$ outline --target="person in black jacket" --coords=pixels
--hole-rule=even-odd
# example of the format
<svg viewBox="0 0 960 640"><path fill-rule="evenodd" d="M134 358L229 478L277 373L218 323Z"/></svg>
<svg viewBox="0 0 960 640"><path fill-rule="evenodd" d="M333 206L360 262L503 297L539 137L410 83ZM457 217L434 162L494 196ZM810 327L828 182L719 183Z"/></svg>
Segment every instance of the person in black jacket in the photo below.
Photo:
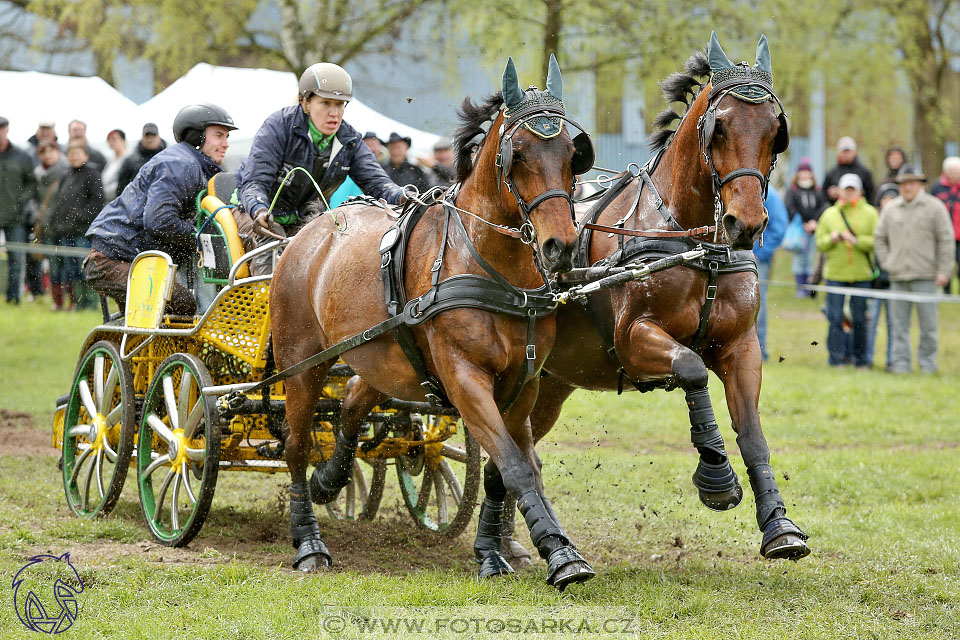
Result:
<svg viewBox="0 0 960 640"><path fill-rule="evenodd" d="M389 155L388 160L382 164L386 172L395 183L402 186L412 183L422 194L431 187L430 182L423 170L409 162L407 154L412 142L411 138L402 136L392 131L386 144Z"/></svg>
<svg viewBox="0 0 960 640"><path fill-rule="evenodd" d="M299 83L299 103L279 110L268 116L254 138L249 155L237 170L239 205L233 213L246 250L271 242L274 238L259 231L267 228L272 236L291 237L325 210L325 204L348 176L367 194L396 205L403 201L402 191L383 170L357 130L343 120L344 109L352 97L352 80L345 70L331 62L311 65L301 76ZM251 272L255 275L269 274L271 255L264 255L252 261Z"/></svg>
<svg viewBox="0 0 960 640"><path fill-rule="evenodd" d="M863 195L868 203L872 203L874 196L874 182L871 172L857 159L857 143L852 137L844 136L838 141L837 150L837 165L826 174L823 185L823 190L826 194L827 199L831 205L836 202L840 194L838 186L839 178L846 174L852 173L860 177L863 187Z"/></svg>
<svg viewBox="0 0 960 640"><path fill-rule="evenodd" d="M165 141L160 137L157 125L153 123L146 123L143 127L141 139L135 150L124 159L118 174L116 195L119 196L127 185L131 182L144 165L167 146Z"/></svg>
<svg viewBox="0 0 960 640"><path fill-rule="evenodd" d="M51 238L58 247L90 247L83 234L105 204L99 170L90 164L85 144L75 140L68 147L67 158L70 168L61 179L45 232L49 242ZM80 261L78 257L57 255L51 258L51 284L55 310L62 310L65 293L69 296L71 310L75 308L79 294L74 285L79 282L82 287L82 276L80 270Z"/></svg>
<svg viewBox="0 0 960 640"><path fill-rule="evenodd" d="M788 215L792 221L794 215L800 215L806 237L805 246L800 250L794 252L792 267L797 287L797 297L806 297L809 293L801 287L809 282L809 277L813 272L816 253L816 244L813 238L820 215L826 207L826 200L823 193L816 184L816 180L809 159L804 156L797 168L797 173L791 183L784 200ZM815 297L815 292L808 292Z"/></svg>

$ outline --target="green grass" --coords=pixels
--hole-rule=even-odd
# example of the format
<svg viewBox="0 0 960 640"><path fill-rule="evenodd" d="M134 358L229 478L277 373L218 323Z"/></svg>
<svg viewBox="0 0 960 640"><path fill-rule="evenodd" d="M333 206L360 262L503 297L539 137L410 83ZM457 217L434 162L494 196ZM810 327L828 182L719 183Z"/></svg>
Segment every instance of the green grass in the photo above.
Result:
<svg viewBox="0 0 960 640"><path fill-rule="evenodd" d="M372 523L334 523L318 512L329 548L341 564L327 575L292 575L286 518L276 507L286 477L222 473L210 518L187 550L158 549L143 526L134 488L129 481L116 511L106 520L82 523L68 514L54 457L23 457L9 449L0 456L0 576L9 580L30 554L72 551L87 587L81 598L81 617L66 636L87 638L550 637L566 634L650 638L960 638L960 506L957 499L956 458L960 441L956 401L960 372L960 305L941 306L940 375L899 376L826 367L826 323L815 301L794 299L792 290L771 288L770 361L765 367L761 414L778 480L791 516L811 535L812 555L798 563L762 561L750 490L738 509L716 514L701 506L689 478L696 464L682 394L574 394L555 430L541 446L546 485L566 529L598 572L597 578L562 595L543 584L543 562L507 581L478 583L470 556L471 531L455 542L418 535L400 503L392 467L379 517ZM37 428L46 431L54 397L66 391L83 335L96 319L95 315L53 315L38 307L0 308L0 341L8 366L0 369L0 408L36 414ZM714 377L710 389L728 448L737 451L721 387ZM0 637L27 637L8 604L0 615ZM742 461L734 453L734 466L746 484ZM400 631L383 631L382 621L399 623Z"/></svg>

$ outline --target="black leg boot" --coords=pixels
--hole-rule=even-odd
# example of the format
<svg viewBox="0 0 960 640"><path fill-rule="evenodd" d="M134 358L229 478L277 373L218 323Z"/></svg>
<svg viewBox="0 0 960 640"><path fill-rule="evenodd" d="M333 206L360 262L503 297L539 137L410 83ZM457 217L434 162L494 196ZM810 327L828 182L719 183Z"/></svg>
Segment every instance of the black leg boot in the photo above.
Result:
<svg viewBox="0 0 960 640"><path fill-rule="evenodd" d="M515 517L517 510L517 501L511 494L507 494L504 504L503 525L503 531L500 552L504 558L518 568L522 568L530 565L532 561L530 554L515 538Z"/></svg>
<svg viewBox="0 0 960 640"><path fill-rule="evenodd" d="M474 548L476 562L481 565L478 571L478 578L486 578L515 573L514 570L507 561L500 553L502 538L504 503L485 498L482 504L479 516L479 523Z"/></svg>
<svg viewBox="0 0 960 640"><path fill-rule="evenodd" d="M686 392L686 397L691 425L691 439L700 454L700 460L696 471L693 476L693 481L698 490L701 502L710 509L720 511L736 507L742 501L743 491L739 484L737 476L730 464L714 413L707 388L702 388Z"/></svg>
<svg viewBox="0 0 960 640"><path fill-rule="evenodd" d="M290 511L292 539L296 552L293 564L294 569L307 572L329 567L333 559L321 538L319 526L314 513L310 495L310 490L308 484L292 484L290 488Z"/></svg>
<svg viewBox="0 0 960 640"><path fill-rule="evenodd" d="M761 555L770 559L786 559L797 560L809 554L810 550L806 543L808 536L786 516L785 505L779 492L772 467L767 463L761 463L748 468L748 474L755 497L757 520L759 528L764 533L761 545Z"/></svg>
<svg viewBox="0 0 960 640"><path fill-rule="evenodd" d="M313 502L317 504L326 504L336 499L341 489L350 482L353 470L353 465L358 443L359 436L349 440L339 431L336 436L336 446L330 459L321 466L316 467L310 477L310 488Z"/></svg>
<svg viewBox="0 0 960 640"><path fill-rule="evenodd" d="M531 538L541 557L545 559L548 565L546 582L562 592L570 584L583 582L593 577L595 572L572 544L563 530L550 514L541 497L536 490L529 490L518 499L518 506L530 531Z"/></svg>

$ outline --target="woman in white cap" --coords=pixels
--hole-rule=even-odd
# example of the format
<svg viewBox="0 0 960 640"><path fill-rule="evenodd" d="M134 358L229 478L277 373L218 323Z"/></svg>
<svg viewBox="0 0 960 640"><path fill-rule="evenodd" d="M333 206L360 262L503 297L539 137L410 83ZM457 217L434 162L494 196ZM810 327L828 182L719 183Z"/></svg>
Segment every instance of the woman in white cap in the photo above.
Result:
<svg viewBox="0 0 960 640"><path fill-rule="evenodd" d="M250 153L237 171L240 209L234 214L247 250L271 241L271 237L256 232L255 224L269 230L275 235L292 236L323 211L323 206L312 206L308 215L307 205L321 199L312 182L317 182L327 201L348 176L367 194L394 204L402 202L402 190L390 179L362 139L361 133L343 120L345 108L353 96L352 81L348 73L337 64L317 63L309 67L300 77L298 104L278 110L268 117L254 138ZM251 268L255 276L269 272L269 259L255 261ZM294 172L281 190L281 183L290 171L298 167L303 170Z"/></svg>

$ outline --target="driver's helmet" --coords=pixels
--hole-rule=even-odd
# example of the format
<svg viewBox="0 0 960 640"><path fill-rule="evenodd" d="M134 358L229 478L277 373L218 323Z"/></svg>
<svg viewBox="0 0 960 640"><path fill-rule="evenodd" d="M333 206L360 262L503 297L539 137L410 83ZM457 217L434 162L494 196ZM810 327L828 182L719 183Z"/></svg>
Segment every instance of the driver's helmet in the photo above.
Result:
<svg viewBox="0 0 960 640"><path fill-rule="evenodd" d="M311 65L302 74L299 81L299 95L301 99L308 99L312 95L317 95L323 98L341 100L347 102L353 98L352 89L352 80L349 74L340 66L332 63L323 62Z"/></svg>
<svg viewBox="0 0 960 640"><path fill-rule="evenodd" d="M208 103L189 105L181 109L176 116L173 125L174 137L177 142L183 141L188 137L202 139L206 127L212 125L224 126L229 130L237 129L231 116L222 107ZM200 134L187 135L192 130Z"/></svg>

